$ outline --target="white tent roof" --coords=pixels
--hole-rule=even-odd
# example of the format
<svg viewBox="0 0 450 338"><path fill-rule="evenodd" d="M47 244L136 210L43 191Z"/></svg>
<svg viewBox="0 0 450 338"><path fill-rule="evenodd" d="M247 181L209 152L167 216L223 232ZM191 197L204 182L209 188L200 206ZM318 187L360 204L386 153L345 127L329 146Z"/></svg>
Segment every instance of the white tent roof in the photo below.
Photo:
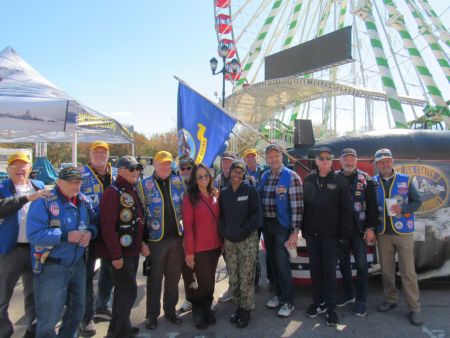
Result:
<svg viewBox="0 0 450 338"><path fill-rule="evenodd" d="M77 133L78 142L90 142L94 140L101 139L109 143L133 143L131 127L125 127L115 120L88 107L79 102L47 80L32 67L11 47L6 47L0 54L0 143L25 142L29 143L44 142L71 142L73 138L73 131Z"/></svg>

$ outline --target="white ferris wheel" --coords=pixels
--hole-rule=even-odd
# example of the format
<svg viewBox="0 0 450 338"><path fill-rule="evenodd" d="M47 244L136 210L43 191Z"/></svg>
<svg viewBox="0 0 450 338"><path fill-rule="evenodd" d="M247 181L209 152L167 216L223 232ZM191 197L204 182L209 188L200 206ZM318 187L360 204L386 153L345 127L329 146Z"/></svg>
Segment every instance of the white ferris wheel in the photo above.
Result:
<svg viewBox="0 0 450 338"><path fill-rule="evenodd" d="M226 100L226 107L243 121L261 129L271 123L271 130L286 135L292 131L293 121L298 118L308 118L326 130L337 132L354 132L393 127L408 128L410 121L443 121L446 128L450 128L450 116L448 106L450 95L450 35L446 26L450 18L450 10L447 6L439 15L432 9L433 1L421 0L213 0L215 25L219 47L225 46L229 85L234 89ZM353 62L314 72L281 79L264 81L264 58L270 55L324 35L351 25L352 40L351 45Z"/></svg>

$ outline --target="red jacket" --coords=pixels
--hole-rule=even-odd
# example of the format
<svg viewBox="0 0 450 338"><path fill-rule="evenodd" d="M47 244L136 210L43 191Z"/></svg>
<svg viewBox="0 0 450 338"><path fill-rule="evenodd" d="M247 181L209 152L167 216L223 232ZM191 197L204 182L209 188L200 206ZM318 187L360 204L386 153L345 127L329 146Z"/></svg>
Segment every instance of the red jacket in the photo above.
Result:
<svg viewBox="0 0 450 338"><path fill-rule="evenodd" d="M182 208L184 232L184 247L185 255L192 255L196 252L208 251L211 250L216 249L222 246L222 239L218 232L219 206L218 199L211 196L209 198L204 196L200 193L200 199L197 203L197 205L192 205L187 195L184 196Z"/></svg>

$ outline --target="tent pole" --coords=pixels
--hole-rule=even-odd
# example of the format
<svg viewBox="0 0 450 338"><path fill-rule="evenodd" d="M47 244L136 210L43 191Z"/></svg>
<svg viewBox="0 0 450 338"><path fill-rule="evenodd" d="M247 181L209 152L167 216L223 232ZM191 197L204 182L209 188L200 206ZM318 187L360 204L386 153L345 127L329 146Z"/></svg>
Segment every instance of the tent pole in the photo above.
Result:
<svg viewBox="0 0 450 338"><path fill-rule="evenodd" d="M77 132L75 132L73 133L72 148L72 164L75 166L77 166Z"/></svg>
<svg viewBox="0 0 450 338"><path fill-rule="evenodd" d="M132 143L131 144L131 153L134 158L135 156L135 146L134 142Z"/></svg>

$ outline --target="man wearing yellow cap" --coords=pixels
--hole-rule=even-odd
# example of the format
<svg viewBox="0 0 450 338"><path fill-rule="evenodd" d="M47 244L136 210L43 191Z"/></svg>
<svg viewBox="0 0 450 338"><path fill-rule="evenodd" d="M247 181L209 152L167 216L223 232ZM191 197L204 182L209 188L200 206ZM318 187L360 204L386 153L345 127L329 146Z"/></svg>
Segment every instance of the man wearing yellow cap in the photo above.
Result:
<svg viewBox="0 0 450 338"><path fill-rule="evenodd" d="M86 269L86 307L83 320L80 324L79 331L82 336L91 336L96 334L96 328L93 320L95 308L95 315L104 319L111 320L111 312L108 305L110 303L111 293L113 287L109 269L107 262L102 257L101 261L98 285L98 293L96 299L94 296L93 283L93 279L95 271L95 265L97 257L96 251L96 247L103 247L98 249L100 251L104 248L105 244L98 240L90 242L88 249ZM82 178L81 192L92 199L93 205L97 213L100 213L99 207L99 203L105 189L115 181L117 174L108 162L109 156L109 146L105 141L98 140L91 143L89 150L89 162L80 169ZM97 224L98 228L101 224Z"/></svg>
<svg viewBox="0 0 450 338"><path fill-rule="evenodd" d="M27 327L26 337L34 337L35 328L32 324L36 317L33 293L33 279L31 263L30 245L26 233L26 220L30 202L49 195L49 191L45 190L42 182L29 179L31 168L31 161L26 153L16 153L9 156L7 170L9 178L0 182L0 307L0 337L11 337L13 333L13 326L8 316L8 306L18 279L22 277L24 293L25 311L25 320Z"/></svg>
<svg viewBox="0 0 450 338"><path fill-rule="evenodd" d="M246 173L247 177L251 176L253 180L257 189L258 189L259 183L261 179L263 172L269 168L264 168L262 165L258 164L258 152L253 148L246 148L242 153L242 158L246 165Z"/></svg>
<svg viewBox="0 0 450 338"><path fill-rule="evenodd" d="M174 159L168 151L159 151L154 158L155 171L152 176L143 179L142 184L147 211L147 222L149 226L149 242L151 269L147 279L147 309L145 326L149 329L155 329L157 325L157 318L160 314L160 304L162 280L165 276L163 306L166 319L175 324L181 324L181 319L176 312L175 307L178 301L178 285L181 274L184 258L182 235L181 211L184 189L182 178L172 172L171 165Z"/></svg>

